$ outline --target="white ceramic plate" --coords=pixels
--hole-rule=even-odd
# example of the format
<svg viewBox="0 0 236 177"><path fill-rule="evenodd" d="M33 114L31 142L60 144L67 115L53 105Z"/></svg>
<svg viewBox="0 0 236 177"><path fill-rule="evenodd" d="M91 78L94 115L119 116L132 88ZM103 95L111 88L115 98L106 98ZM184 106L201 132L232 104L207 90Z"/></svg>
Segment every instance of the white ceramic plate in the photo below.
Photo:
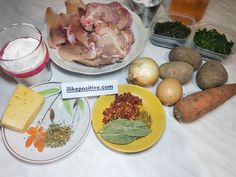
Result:
<svg viewBox="0 0 236 177"><path fill-rule="evenodd" d="M132 15L133 19L133 22L131 28L134 34L135 42L131 47L131 50L129 54L125 57L121 63L116 63L109 65L104 66L100 68L91 67L84 65L78 63L65 61L65 60L61 58L58 54L57 49L55 49L49 48L50 57L54 63L65 70L77 73L89 75L95 75L107 73L115 71L120 69L126 66L141 53L144 47L146 36L145 28L143 24L138 15L129 10ZM109 1L104 1L105 3L109 3ZM103 1L99 1L100 4Z"/></svg>
<svg viewBox="0 0 236 177"><path fill-rule="evenodd" d="M26 132L27 133L22 133L10 130L3 127L2 132L3 140L8 150L16 157L24 161L32 163L46 163L54 161L66 156L76 149L79 145L85 138L89 130L91 123L91 113L90 108L88 102L86 98L81 98L77 100L79 104L74 104L76 99L62 100L61 96L60 87L60 83L56 82L49 82L41 84L32 87L36 92L44 91L45 101L43 107L30 127L34 127L40 124L45 130L52 123L52 119L50 119L50 114L48 110L51 108L53 109L55 114L53 122L56 123L60 123L68 125L72 127L73 133L72 133L69 141L63 146L56 148L45 147L43 151L39 152L34 146L33 143L29 148L25 147L25 143L27 139L30 135Z"/></svg>

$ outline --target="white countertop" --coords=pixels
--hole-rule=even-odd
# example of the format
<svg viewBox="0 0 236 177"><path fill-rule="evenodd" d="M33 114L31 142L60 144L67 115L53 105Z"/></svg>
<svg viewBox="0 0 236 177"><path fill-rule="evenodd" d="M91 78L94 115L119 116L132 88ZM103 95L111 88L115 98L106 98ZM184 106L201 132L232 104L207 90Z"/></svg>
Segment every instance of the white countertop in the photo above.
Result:
<svg viewBox="0 0 236 177"><path fill-rule="evenodd" d="M138 176L157 177L236 177L236 135L234 131L236 124L235 116L236 114L236 97L233 97L223 105L194 122L187 124L181 124L174 119L172 112L173 107L165 107L166 117L166 127L163 136L154 146L147 150L139 153L131 154L127 154L116 152L106 147L97 139L95 134L91 128L87 137L78 148L73 153L66 157L55 162L41 165L30 164L21 161L10 154L4 145L1 136L0 141L0 176L5 177L50 177L54 176L61 177L67 176L74 177L98 176L103 177L107 176L118 177ZM44 30L44 13L46 8L50 6L54 9L59 11L63 5L63 0L42 0L38 1L30 0L0 0L0 27L20 21L28 22L33 24L41 30ZM212 0L209 5L206 13L204 17L208 21L221 23L236 30L236 1L232 0ZM96 80L117 79L119 83L127 83L126 79L127 75L127 67L112 73L96 76L86 76L65 71L51 63L53 75L52 81L73 81ZM0 114L1 116L10 96L15 87L16 82L4 74L0 71ZM159 65L167 61L169 50L152 45L147 39L144 50L141 55L155 58ZM236 53L223 63L227 70L229 75L229 83L236 83ZM193 81L184 86L184 92L187 93L198 90ZM96 98L89 98L90 107L92 107ZM157 85L147 88L154 93Z"/></svg>

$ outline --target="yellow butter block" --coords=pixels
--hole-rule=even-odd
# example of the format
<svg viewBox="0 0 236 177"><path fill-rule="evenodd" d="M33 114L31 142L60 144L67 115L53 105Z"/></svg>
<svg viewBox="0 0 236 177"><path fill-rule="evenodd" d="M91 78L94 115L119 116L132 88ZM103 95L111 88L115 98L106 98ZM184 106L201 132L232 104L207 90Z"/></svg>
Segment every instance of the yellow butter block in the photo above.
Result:
<svg viewBox="0 0 236 177"><path fill-rule="evenodd" d="M22 132L25 132L29 127L32 123L38 113L41 109L44 102L44 97L38 93L27 87L21 84L18 84L10 99L2 118L1 123L4 127Z"/></svg>

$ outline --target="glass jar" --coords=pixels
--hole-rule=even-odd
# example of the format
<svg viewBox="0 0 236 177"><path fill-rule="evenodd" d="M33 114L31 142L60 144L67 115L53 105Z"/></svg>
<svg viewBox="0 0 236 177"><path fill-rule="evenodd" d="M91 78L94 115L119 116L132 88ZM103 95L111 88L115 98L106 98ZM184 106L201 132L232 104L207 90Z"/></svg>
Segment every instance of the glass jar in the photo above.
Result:
<svg viewBox="0 0 236 177"><path fill-rule="evenodd" d="M51 77L51 72L49 62L49 55L47 47L43 41L42 36L40 31L31 24L22 23L20 24L14 24L8 27L5 27L3 31L0 32L0 64L4 72L9 75L13 77L18 82L26 85L31 86L38 83L48 81Z"/></svg>
<svg viewBox="0 0 236 177"><path fill-rule="evenodd" d="M193 17L194 17L197 22L201 20L206 10L210 0L171 0L169 7L169 10L172 12L177 12L189 15Z"/></svg>

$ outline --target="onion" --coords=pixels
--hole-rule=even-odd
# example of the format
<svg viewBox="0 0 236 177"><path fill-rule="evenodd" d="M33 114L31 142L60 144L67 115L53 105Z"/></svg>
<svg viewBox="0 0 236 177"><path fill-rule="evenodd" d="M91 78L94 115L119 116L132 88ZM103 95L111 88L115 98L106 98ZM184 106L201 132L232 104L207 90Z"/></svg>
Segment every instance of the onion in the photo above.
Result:
<svg viewBox="0 0 236 177"><path fill-rule="evenodd" d="M161 81L157 87L156 91L156 95L159 99L163 105L169 106L173 105L178 102L181 98L183 93L182 85L181 85L180 81L174 78L169 77Z"/></svg>
<svg viewBox="0 0 236 177"><path fill-rule="evenodd" d="M159 77L159 71L157 63L154 60L154 59L147 57L142 57L144 58L139 58L134 60L130 65L128 73L128 81L132 83L133 84L141 86L150 86L154 85L157 81Z"/></svg>

